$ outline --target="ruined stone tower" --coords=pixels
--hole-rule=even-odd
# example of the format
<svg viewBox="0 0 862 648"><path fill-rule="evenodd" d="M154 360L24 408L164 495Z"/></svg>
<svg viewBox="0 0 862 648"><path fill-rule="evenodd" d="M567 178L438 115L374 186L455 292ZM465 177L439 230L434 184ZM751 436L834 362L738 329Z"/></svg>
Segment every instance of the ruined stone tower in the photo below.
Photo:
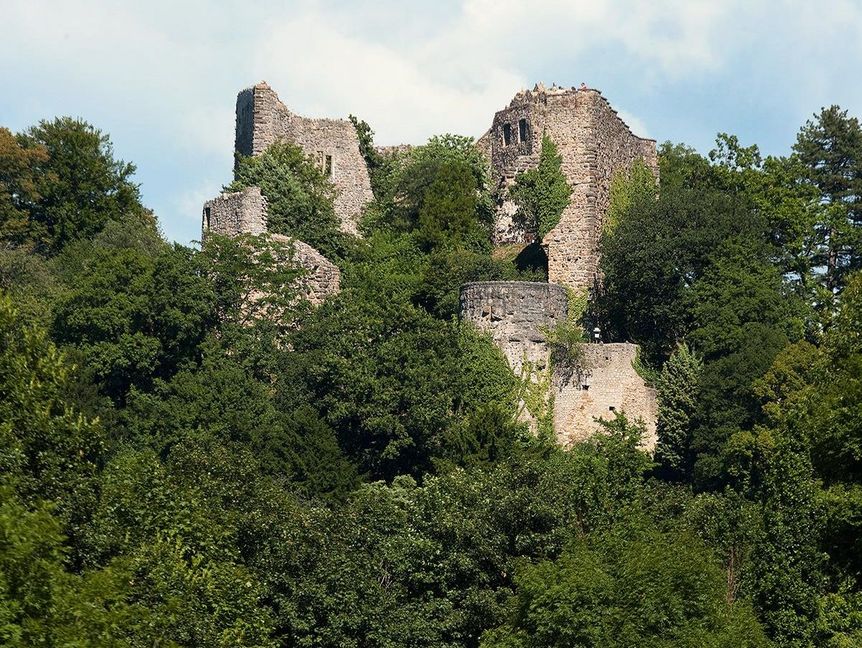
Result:
<svg viewBox="0 0 862 648"><path fill-rule="evenodd" d="M360 151L357 131L350 120L322 118L305 118L291 112L264 81L238 93L236 104L236 121L235 152L241 155L258 155L275 141L282 140L296 144L329 176L336 190L334 207L343 231L355 234L359 218L365 205L373 199L367 165Z"/></svg>
<svg viewBox="0 0 862 648"><path fill-rule="evenodd" d="M562 170L572 188L571 200L557 224L541 241L548 255L549 285L514 282L488 282L468 284L461 289L461 317L490 334L517 374L527 361L538 371L545 371L549 352L544 334L566 319L568 298L564 287L582 295L592 290L598 281L599 243L610 201L610 185L615 174L626 171L640 159L658 175L655 141L635 136L597 89L547 88L538 83L532 91L518 92L507 107L496 113L490 130L476 143L488 158L499 201L494 231L494 244L534 242L537 232L526 231L515 221L516 207L508 198L508 190L519 174L538 166L543 135L547 134L557 146L562 160ZM650 450L655 446L656 394L635 369L637 346L626 343L583 343L582 370L575 375L553 375L553 424L558 441L565 446L590 436L598 427L595 419L612 419L618 412L643 421L647 431L642 445Z"/></svg>
<svg viewBox="0 0 862 648"><path fill-rule="evenodd" d="M562 170L573 190L569 206L563 211L559 224L542 240L548 256L549 280L579 291L592 290L598 273L598 248L605 215L609 207L611 182L615 173L629 169L636 160L641 160L658 173L655 141L635 136L597 89L547 88L538 83L533 90L518 92L508 106L496 113L490 130L480 139L479 144L489 157L493 181L497 183L501 199L494 234L496 243L533 241L535 233L520 229L512 219L516 207L506 198L507 190L519 173L535 168L538 164L543 134L547 134L557 146L562 159Z"/></svg>
<svg viewBox="0 0 862 648"><path fill-rule="evenodd" d="M615 174L628 169L639 159L657 172L655 141L635 137L598 90L535 87L532 91L518 92L508 106L495 114L491 128L476 144L486 154L500 198L494 234L495 243L530 243L536 234L519 228L513 218L515 207L506 196L517 175L538 165L543 133L550 135L562 156L562 169L573 190L570 204L564 211L559 223L542 241L548 253L549 282L482 282L467 284L461 288L461 318L490 334L515 372L550 370L546 332L568 319L569 291L584 293L594 287L598 274L599 242L610 199L610 185ZM372 198L369 175L354 126L348 120L303 118L290 112L266 83L260 83L238 94L236 108L236 153L255 156L280 139L297 144L331 178L338 194L334 204L344 231L354 233L363 208ZM610 419L619 411L646 424L645 448L655 447L656 394L635 371L637 346L629 343L583 344L583 367L573 376L554 374L552 383L553 425L559 443L569 445L593 434L599 427L595 419ZM215 232L230 235L266 233L266 200L256 186L239 192L223 194L203 205L202 233ZM339 272L337 267L307 244L272 234L292 247L295 259L306 272L300 287L304 297L317 304L339 288ZM404 153L410 148L402 146L394 149Z"/></svg>

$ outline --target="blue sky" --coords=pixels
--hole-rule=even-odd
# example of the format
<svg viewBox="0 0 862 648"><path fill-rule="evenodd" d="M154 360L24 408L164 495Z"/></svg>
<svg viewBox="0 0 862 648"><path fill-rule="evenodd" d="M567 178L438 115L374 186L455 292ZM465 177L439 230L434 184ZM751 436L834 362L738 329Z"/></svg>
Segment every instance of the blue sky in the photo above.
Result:
<svg viewBox="0 0 862 648"><path fill-rule="evenodd" d="M111 135L117 157L136 163L145 203L156 211L166 237L185 243L199 237L200 205L231 179L234 99L239 90L265 78L292 110L306 116L359 116L372 124L379 144L420 143L435 133L455 132L479 137L516 91L539 82L599 87L639 135L688 144L707 153L717 132L730 132L770 154L787 154L802 123L822 106L836 103L862 118L862 0L711 0L604 1L600 0L428 0L222 2L62 0L0 0L4 36L0 40L0 124L18 132L41 119L61 115L81 116Z"/></svg>

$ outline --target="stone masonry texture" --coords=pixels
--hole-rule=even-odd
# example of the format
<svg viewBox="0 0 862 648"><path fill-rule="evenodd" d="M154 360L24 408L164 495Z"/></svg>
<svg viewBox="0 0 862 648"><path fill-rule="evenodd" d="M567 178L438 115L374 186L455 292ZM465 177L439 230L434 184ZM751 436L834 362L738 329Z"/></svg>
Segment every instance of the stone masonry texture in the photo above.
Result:
<svg viewBox="0 0 862 648"><path fill-rule="evenodd" d="M655 390L647 385L633 367L638 346L630 343L589 343L582 346L584 354L582 371L564 379L555 375L554 429L560 445L569 446L588 437L600 427L595 418L612 420L616 413L624 413L632 421L642 419L647 430L641 445L652 453L656 443L656 423L657 411Z"/></svg>
<svg viewBox="0 0 862 648"><path fill-rule="evenodd" d="M204 204L202 220L202 239L206 238L208 231L228 236L236 236L242 234L259 235L267 233L267 212L266 201L258 187L248 187L239 192L224 193ZM293 262L304 271L296 287L300 296L315 305L320 304L327 296L337 293L340 287L340 271L334 264L312 247L301 241L273 233L272 240L282 243L291 253Z"/></svg>
<svg viewBox="0 0 862 648"><path fill-rule="evenodd" d="M507 190L519 173L536 167L541 151L542 135L546 134L556 143L562 158L562 170L573 190L570 204L564 211L558 224L544 239L549 265L549 281L562 284L579 291L592 289L597 278L599 241L610 198L610 184L615 173L630 168L635 160L642 160L657 173L658 169L655 141L635 136L598 90L546 87L540 84L531 91L522 91L515 95L508 107L496 113L491 129L479 141L479 148L489 152L492 181L496 183L499 198L497 220L494 234L496 243L533 241L536 234L517 227L513 221L515 207L507 198Z"/></svg>
<svg viewBox="0 0 862 648"><path fill-rule="evenodd" d="M548 354L544 331L554 328L567 317L568 299L565 289L557 285L537 282L493 281L468 283L462 286L460 294L460 309L462 319L472 322L478 329L490 333L494 341L503 352L514 371L519 374L525 359L541 370L547 366Z"/></svg>
<svg viewBox="0 0 862 648"><path fill-rule="evenodd" d="M236 121L235 150L237 154L247 156L260 154L269 146L279 140L288 141L300 147L324 172L329 174L336 190L334 208L341 222L341 230L356 235L358 221L363 209L373 198L368 169L360 150L356 129L349 120L302 117L291 112L264 81L239 93L236 102Z"/></svg>

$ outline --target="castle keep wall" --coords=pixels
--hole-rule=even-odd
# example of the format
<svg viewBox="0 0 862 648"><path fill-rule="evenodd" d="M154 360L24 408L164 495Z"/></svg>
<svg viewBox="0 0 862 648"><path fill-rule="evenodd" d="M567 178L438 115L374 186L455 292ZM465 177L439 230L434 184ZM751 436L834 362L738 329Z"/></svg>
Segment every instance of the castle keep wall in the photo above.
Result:
<svg viewBox="0 0 862 648"><path fill-rule="evenodd" d="M535 234L518 227L513 218L516 208L507 197L507 191L518 174L538 166L542 135L546 132L558 147L562 160L562 170L573 190L570 203L561 216L560 223L544 239L549 261L549 281L564 284L577 290L588 290L594 286L598 270L598 248L604 217L609 206L611 180L616 172L629 168L636 159L644 159L648 165L657 170L655 142L634 136L599 91L537 87L533 91L518 92L508 107L496 113L485 147L489 145L492 178L497 184L500 197L494 235L496 243L533 241Z"/></svg>
<svg viewBox="0 0 862 648"><path fill-rule="evenodd" d="M544 330L552 329L559 323L566 320L568 308L567 292L560 286L545 283L512 281L508 282L480 282L468 283L461 287L460 298L460 310L462 319L472 322L478 329L490 333L496 345L502 350L515 373L519 375L525 359L541 371L547 366L548 352Z"/></svg>
<svg viewBox="0 0 862 648"><path fill-rule="evenodd" d="M655 449L657 411L655 390L647 385L633 367L637 352L637 345L629 343L612 343L608 344L586 344L582 347L584 354L582 373L573 375L569 380L557 380L554 408L554 427L559 443L565 446L584 440L601 427L594 419L612 420L617 412L625 413L630 420L642 419L646 426L646 434L642 442L643 447L651 452Z"/></svg>
<svg viewBox="0 0 862 648"><path fill-rule="evenodd" d="M307 118L294 114L281 102L276 94L267 84L262 82L239 93L237 97L235 148L240 155L258 155L274 142L283 140L296 144L330 177L336 189L334 208L341 221L341 230L356 235L358 220L365 205L373 199L367 165L360 151L357 131L350 120Z"/></svg>
<svg viewBox="0 0 862 648"><path fill-rule="evenodd" d="M574 178L576 182L572 203L564 210L559 223L545 239L549 262L549 281L560 282L579 290L588 290L594 287L598 275L599 247L605 216L609 208L611 182L616 173L630 169L635 161L641 159L657 173L657 159L654 141L636 137L598 91L578 92L581 103L579 114L586 124L573 130L584 140L576 158Z"/></svg>

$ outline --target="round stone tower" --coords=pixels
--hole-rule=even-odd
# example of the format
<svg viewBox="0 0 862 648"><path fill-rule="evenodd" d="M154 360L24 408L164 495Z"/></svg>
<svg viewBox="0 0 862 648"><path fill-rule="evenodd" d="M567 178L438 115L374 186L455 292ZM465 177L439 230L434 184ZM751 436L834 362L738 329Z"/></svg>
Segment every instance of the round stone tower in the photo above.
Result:
<svg viewBox="0 0 862 648"><path fill-rule="evenodd" d="M568 310L568 298L566 290L562 286L547 283L510 281L494 281L490 282L475 282L462 285L460 293L460 311L462 319L472 322L479 330L489 332L497 346L504 352L510 365L516 373L520 372L525 359L539 369L545 369L548 355L545 332L566 321Z"/></svg>

